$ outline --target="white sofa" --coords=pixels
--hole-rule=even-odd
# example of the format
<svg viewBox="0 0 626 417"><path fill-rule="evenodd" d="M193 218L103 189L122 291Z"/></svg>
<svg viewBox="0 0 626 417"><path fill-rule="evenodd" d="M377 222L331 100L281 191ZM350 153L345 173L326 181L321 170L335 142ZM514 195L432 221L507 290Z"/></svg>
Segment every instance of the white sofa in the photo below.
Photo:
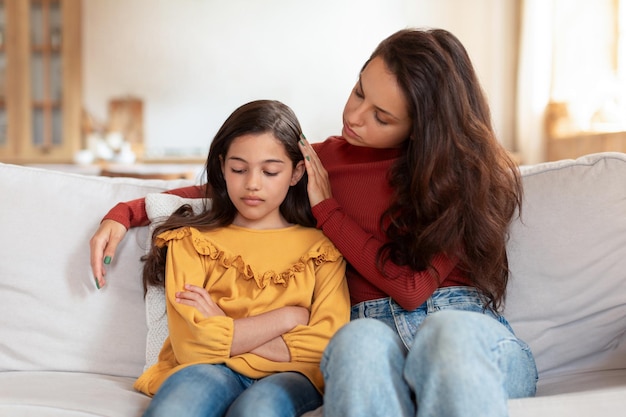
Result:
<svg viewBox="0 0 626 417"><path fill-rule="evenodd" d="M145 251L148 227L130 230L108 270L108 285L98 291L90 272L88 241L105 212L117 202L190 183L183 181L164 181L84 176L0 163L0 416L140 416L150 399L132 389L132 384L143 368L150 353L146 312L140 280L140 257ZM624 416L626 410L626 154L604 153L571 160L522 167L525 192L522 219L513 221L509 246L511 275L505 312L517 333L529 343L535 354L540 376L537 398L509 400L510 416Z"/></svg>

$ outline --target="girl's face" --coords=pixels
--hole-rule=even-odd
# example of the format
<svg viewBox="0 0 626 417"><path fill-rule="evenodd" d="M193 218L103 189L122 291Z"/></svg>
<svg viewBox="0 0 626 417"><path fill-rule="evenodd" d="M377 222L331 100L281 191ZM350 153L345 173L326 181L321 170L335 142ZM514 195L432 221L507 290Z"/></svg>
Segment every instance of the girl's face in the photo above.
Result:
<svg viewBox="0 0 626 417"><path fill-rule="evenodd" d="M280 213L279 208L286 196L290 187L298 182L304 174L304 163L300 160L295 169L282 143L271 133L242 135L233 140L226 154L220 158L222 163L222 170L226 184L229 197L238 211L233 224L244 227L256 229L269 229L282 228L289 225Z"/></svg>
<svg viewBox="0 0 626 417"><path fill-rule="evenodd" d="M408 104L395 76L388 70L382 58L374 57L362 72L358 81L351 93L344 109L342 135L351 145L378 148L392 148L399 147L411 134L412 122L408 112Z"/></svg>

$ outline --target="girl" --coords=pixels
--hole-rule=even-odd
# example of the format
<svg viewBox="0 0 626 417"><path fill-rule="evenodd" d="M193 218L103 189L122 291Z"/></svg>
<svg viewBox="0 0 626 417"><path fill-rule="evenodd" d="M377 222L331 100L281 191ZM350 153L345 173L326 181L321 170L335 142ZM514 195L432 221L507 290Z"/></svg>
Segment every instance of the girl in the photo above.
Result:
<svg viewBox="0 0 626 417"><path fill-rule="evenodd" d="M277 101L255 101L238 108L225 122L212 141L206 167L212 202L211 208L193 216L190 206L183 206L154 231L152 248L144 259L143 285L165 285L169 333L156 363L135 381L135 388L154 397L145 416L297 416L322 404L323 381L319 368L321 354L332 334L349 320L349 302L343 257L322 232L316 229L306 195L306 173L298 143L301 128L291 109Z"/></svg>
<svg viewBox="0 0 626 417"><path fill-rule="evenodd" d="M466 50L456 37L444 30L405 29L383 40L366 62L344 108L342 135L312 145L303 140L301 146L308 175L308 194L317 224L348 260L347 276L352 305L352 321L334 336L324 354L322 365L326 386L324 413L328 416L507 416L507 398L530 396L535 392L537 373L532 353L499 313L503 303L508 277L506 246L508 225L521 203L521 184L517 168L497 140L492 128L489 108ZM115 206L91 240L92 268L97 279L103 280L103 257L112 257L126 229L146 220L141 199ZM199 191L192 188L175 191L182 196L197 195Z"/></svg>

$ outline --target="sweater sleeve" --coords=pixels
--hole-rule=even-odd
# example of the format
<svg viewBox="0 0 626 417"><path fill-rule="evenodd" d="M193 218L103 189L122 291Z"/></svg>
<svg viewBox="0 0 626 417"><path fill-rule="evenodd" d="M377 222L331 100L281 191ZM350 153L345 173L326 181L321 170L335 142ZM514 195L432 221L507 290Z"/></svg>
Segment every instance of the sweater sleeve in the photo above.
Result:
<svg viewBox="0 0 626 417"><path fill-rule="evenodd" d="M230 357L230 352L234 330L234 324L231 318L224 316L204 317L195 307L176 302L176 292L184 290L184 284L190 284L204 288L205 277L211 272L207 270L206 257L199 256L193 244L192 238L183 238L179 235L179 239L169 241L168 246L166 268L166 298L169 333L169 338L176 360L180 364L197 363L215 363L222 362Z"/></svg>
<svg viewBox="0 0 626 417"><path fill-rule="evenodd" d="M298 326L282 336L289 349L292 362L299 362L319 365L324 350L330 339L338 329L350 320L350 302L347 284L345 278L345 262L335 247L328 245L331 256L327 257L316 269L315 285L310 312L309 324L305 326Z"/></svg>
<svg viewBox="0 0 626 417"><path fill-rule="evenodd" d="M127 229L134 227L144 226L148 224L149 220L147 216L145 205L145 198L141 198L125 202L121 202L116 205L104 216L103 220L113 220L123 225ZM205 185L200 186L191 186L165 191L164 194L171 194L186 198L199 198L204 197L205 189Z"/></svg>
<svg viewBox="0 0 626 417"><path fill-rule="evenodd" d="M356 269L361 276L391 297L406 310L411 311L420 306L433 293L455 268L458 261L441 254L436 255L431 262L431 266L435 273L429 269L416 271L407 266L399 266L389 262L384 266L384 276L377 266L377 260L378 252L384 243L377 239L371 234L367 232L345 213L334 198L330 198L321 202L312 208L319 226L341 252L352 267Z"/></svg>

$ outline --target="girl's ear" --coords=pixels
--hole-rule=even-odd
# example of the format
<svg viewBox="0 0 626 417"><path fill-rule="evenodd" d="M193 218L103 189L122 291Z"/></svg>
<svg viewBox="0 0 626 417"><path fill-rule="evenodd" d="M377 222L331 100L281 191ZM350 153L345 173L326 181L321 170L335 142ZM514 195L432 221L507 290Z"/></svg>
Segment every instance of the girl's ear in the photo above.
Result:
<svg viewBox="0 0 626 417"><path fill-rule="evenodd" d="M293 186L297 184L300 180L304 174L306 169L305 166L304 161L299 161L293 171L290 185Z"/></svg>

